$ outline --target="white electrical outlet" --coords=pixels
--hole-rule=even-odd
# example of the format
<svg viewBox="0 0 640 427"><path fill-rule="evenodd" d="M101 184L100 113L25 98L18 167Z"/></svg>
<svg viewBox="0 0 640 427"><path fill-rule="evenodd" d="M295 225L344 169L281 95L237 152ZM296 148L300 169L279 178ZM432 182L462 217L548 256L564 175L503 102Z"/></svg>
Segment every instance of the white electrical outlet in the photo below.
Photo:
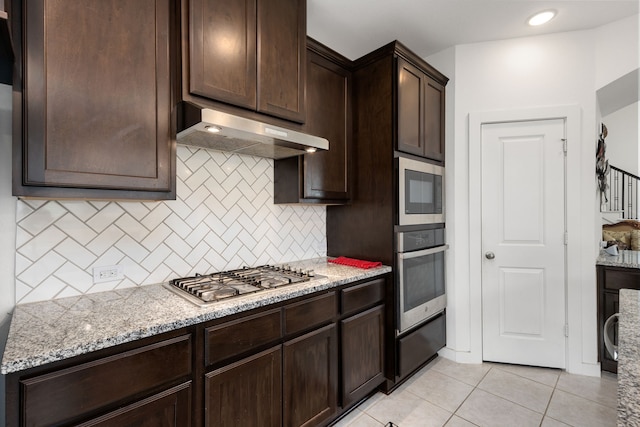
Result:
<svg viewBox="0 0 640 427"><path fill-rule="evenodd" d="M113 266L93 267L93 283L100 283L120 280L124 279L124 267L120 265Z"/></svg>

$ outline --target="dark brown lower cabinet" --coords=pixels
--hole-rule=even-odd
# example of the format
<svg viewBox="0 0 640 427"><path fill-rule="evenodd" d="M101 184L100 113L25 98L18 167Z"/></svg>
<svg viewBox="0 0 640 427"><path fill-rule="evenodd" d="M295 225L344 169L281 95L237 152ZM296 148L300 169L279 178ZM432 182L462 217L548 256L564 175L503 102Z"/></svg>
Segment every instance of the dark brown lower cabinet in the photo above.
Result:
<svg viewBox="0 0 640 427"><path fill-rule="evenodd" d="M360 400L376 389L384 379L384 306L380 305L341 321L342 361L342 405L346 407Z"/></svg>
<svg viewBox="0 0 640 427"><path fill-rule="evenodd" d="M385 360L384 333L385 297L388 275L305 296L185 328L8 375L6 383L7 427L59 425L149 427L195 426L220 427L260 426L269 427L299 427L326 426L384 383L383 367Z"/></svg>
<svg viewBox="0 0 640 427"><path fill-rule="evenodd" d="M152 427L179 427L191 425L190 415L191 411L190 403L191 395L191 382L188 382L112 412L106 415L78 425L81 427Z"/></svg>
<svg viewBox="0 0 640 427"><path fill-rule="evenodd" d="M190 424L192 383L192 336L189 329L184 330L145 340L141 343L128 343L117 349L111 349L76 358L82 361L68 362L54 369L46 365L22 373L10 375L7 379L7 426L95 425L104 426L184 426Z"/></svg>
<svg viewBox="0 0 640 427"><path fill-rule="evenodd" d="M336 396L338 372L336 324L332 324L284 343L283 381L284 385L284 426L315 426L333 417L337 408L337 400Z"/></svg>
<svg viewBox="0 0 640 427"><path fill-rule="evenodd" d="M598 265L597 270L598 304L598 340L599 360L601 364L601 370L617 373L617 363L606 349L604 345L603 330L604 324L609 317L614 314L619 312L619 290L624 288L640 290L640 269L609 266L604 266ZM617 345L617 327L614 331L613 343Z"/></svg>
<svg viewBox="0 0 640 427"><path fill-rule="evenodd" d="M205 426L215 427L256 426L274 427L281 426L282 422L282 353L281 346L278 346L209 373L205 377Z"/></svg>
<svg viewBox="0 0 640 427"><path fill-rule="evenodd" d="M284 348L284 426L314 426L332 418L336 412L337 404L336 393L338 378L338 353L336 333L336 326L332 324L285 343Z"/></svg>

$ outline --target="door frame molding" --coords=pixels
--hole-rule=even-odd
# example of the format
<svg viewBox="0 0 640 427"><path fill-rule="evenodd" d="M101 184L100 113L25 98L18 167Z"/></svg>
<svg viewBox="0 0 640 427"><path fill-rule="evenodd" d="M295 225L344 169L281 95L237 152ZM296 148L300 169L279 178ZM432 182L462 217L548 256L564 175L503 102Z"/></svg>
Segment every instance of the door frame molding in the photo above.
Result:
<svg viewBox="0 0 640 427"><path fill-rule="evenodd" d="M580 161L581 157L581 108L577 105L564 105L560 106L469 113L469 229L473 231L469 236L470 323L470 352L465 359L471 363L482 363L482 283L481 194L481 154L482 124L553 119L565 119L567 145L566 170L565 218L571 218L567 223L568 243L566 249L565 279L566 293L566 314L569 336L566 341L566 371L595 376L599 376L599 365L584 363L583 358L583 341L582 321L583 293L581 285L582 269L582 247L586 244L590 245L592 240L582 237L581 202L582 173Z"/></svg>
<svg viewBox="0 0 640 427"><path fill-rule="evenodd" d="M542 182L537 184L547 188L547 182L551 187L551 193L546 195L544 189L540 195L544 198L543 202L544 206L551 201L546 197L551 197L556 204L561 202L562 206L550 209L558 209L557 213L563 213L561 218L551 218L549 223L545 220L543 235L549 238L550 250L557 256L561 256L561 259L548 260L553 264L546 265L543 277L546 284L562 285L561 289L556 289L545 291L542 303L545 311L553 320L554 329L546 331L546 319L544 319L543 335L532 340L532 336L525 338L521 336L502 339L495 329L491 330L485 329L489 324L493 329L494 323L501 312L494 302L485 300L486 292L490 287L492 294L500 290L504 291L502 281L491 283L484 280L494 281L502 278L500 265L509 269L521 267L528 269L535 269L535 265L525 264L511 264L508 260L506 265L499 261L497 265L491 262L492 267L483 259L481 263L481 272L482 316L482 354L483 360L498 361L502 358L510 359L517 364L529 364L525 361L536 359L543 363L545 359L550 365L539 365L565 369L567 364L567 339L564 328L567 323L567 264L566 259L567 248L563 241L563 236L567 229L566 202L566 185L567 173L566 156L563 152L563 142L567 133L566 118L553 119L499 122L495 124L485 122L481 124L481 142L479 146L481 173L482 178L480 182L481 194L481 233L479 234L482 246L482 253L486 254L486 250L495 250L497 257L506 256L505 252L510 252L506 247L502 247L500 243L508 243L484 233L490 229L485 226L485 220L495 225L497 229L492 226L491 230L498 232L500 225L494 222L501 215L492 207L487 207L485 195L495 201L491 195L497 191L494 185L504 184L504 180L509 178L499 173L495 176L496 170L490 171L491 178L487 174L487 168L495 170L495 165L502 163L499 156L492 159L483 153L485 146L495 156L497 152L501 151L499 147L501 136L520 143L535 138L544 148L537 153L541 155L543 170L547 169L546 161L553 161L554 169L548 173L560 181L548 181L549 178L542 177ZM550 267L559 275L553 274L554 280L559 278L560 282L549 282L546 267ZM533 354L527 355L516 350L518 343L528 347ZM551 304L554 309L563 310L559 313L547 313L548 308L547 303ZM485 126L499 126L487 135ZM490 336L491 347L484 348L487 344L484 335ZM549 224L556 234L547 235ZM489 183L484 179L498 179L485 189ZM485 239L491 240L493 246L488 246L484 243ZM492 311L499 310L491 315L484 312L487 308ZM559 140L546 141L548 135ZM486 358L485 349L494 357ZM484 266L491 270L491 274L486 274ZM517 353L502 352L508 348ZM525 246L538 246L534 241ZM547 295L554 295L553 300L547 300ZM562 264L562 270L555 269L560 266L553 262ZM483 216L487 212L493 219ZM561 199L554 191L560 191ZM533 344L540 339L545 342ZM560 166L561 174L555 168ZM562 189L558 189L559 184L562 184ZM527 158L521 158L525 163ZM523 133L522 128L528 129ZM551 149L547 155L547 148ZM543 212L548 212L546 207ZM561 158L555 155L560 154Z"/></svg>

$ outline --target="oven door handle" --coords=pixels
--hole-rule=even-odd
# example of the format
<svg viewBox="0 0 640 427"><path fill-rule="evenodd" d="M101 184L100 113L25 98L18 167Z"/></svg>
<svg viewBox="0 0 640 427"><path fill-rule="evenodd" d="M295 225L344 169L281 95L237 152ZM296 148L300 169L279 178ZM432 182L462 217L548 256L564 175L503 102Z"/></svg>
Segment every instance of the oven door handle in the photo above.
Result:
<svg viewBox="0 0 640 427"><path fill-rule="evenodd" d="M441 252L443 252L449 248L449 244L444 244L446 245L439 246L432 248L417 251L407 252L402 253L402 252L398 253L398 258L401 260L406 259L410 259L430 255Z"/></svg>

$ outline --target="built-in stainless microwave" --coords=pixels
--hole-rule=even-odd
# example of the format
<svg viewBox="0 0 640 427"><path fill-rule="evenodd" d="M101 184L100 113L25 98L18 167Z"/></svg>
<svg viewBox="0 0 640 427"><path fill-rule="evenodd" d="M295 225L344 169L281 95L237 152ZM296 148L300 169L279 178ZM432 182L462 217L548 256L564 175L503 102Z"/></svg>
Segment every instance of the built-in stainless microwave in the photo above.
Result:
<svg viewBox="0 0 640 427"><path fill-rule="evenodd" d="M444 168L440 166L399 156L398 161L398 225L415 225L439 223L445 223L444 200Z"/></svg>

